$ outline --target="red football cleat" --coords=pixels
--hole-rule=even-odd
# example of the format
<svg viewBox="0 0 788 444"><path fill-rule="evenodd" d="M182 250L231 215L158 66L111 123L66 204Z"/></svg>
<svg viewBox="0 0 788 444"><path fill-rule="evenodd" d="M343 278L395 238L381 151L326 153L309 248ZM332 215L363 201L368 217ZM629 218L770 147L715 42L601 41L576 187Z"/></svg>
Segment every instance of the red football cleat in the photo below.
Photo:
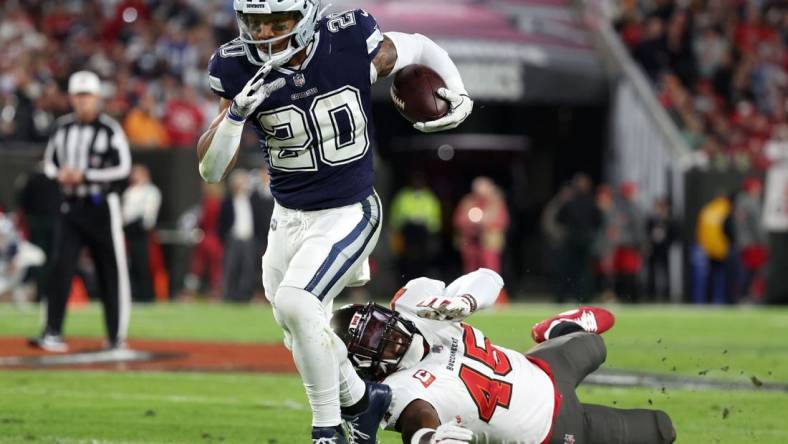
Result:
<svg viewBox="0 0 788 444"><path fill-rule="evenodd" d="M586 306L561 313L551 318L542 321L536 324L532 327L531 336L536 343L541 343L550 337L549 333L552 328L562 322L571 322L576 324L583 328L586 332L600 334L610 329L615 324L615 317L611 312L603 308Z"/></svg>

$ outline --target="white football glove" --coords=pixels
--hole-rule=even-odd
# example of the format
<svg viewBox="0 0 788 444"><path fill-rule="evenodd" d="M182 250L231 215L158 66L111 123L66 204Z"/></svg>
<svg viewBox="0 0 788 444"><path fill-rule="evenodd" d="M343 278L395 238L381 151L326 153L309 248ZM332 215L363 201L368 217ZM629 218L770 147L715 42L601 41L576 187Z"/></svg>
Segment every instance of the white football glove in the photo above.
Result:
<svg viewBox="0 0 788 444"><path fill-rule="evenodd" d="M473 109L473 102L469 96L465 94L460 94L445 88L441 88L436 92L440 97L448 101L450 109L447 115L434 121L422 122L418 122L413 125L414 128L425 133L429 133L447 130L455 128L467 118L471 113Z"/></svg>
<svg viewBox="0 0 788 444"><path fill-rule="evenodd" d="M472 431L454 423L447 423L439 426L430 440L430 444L463 444L470 443L473 438L473 433Z"/></svg>
<svg viewBox="0 0 788 444"><path fill-rule="evenodd" d="M447 298L428 298L421 301L416 306L425 308L417 310L417 314L419 317L436 320L461 321L463 320L476 310L477 306L476 300L471 295L465 294L457 297Z"/></svg>
<svg viewBox="0 0 788 444"><path fill-rule="evenodd" d="M234 98L228 112L228 117L239 122L246 120L273 92L281 88L285 85L285 78L279 78L272 82L268 83L263 83L266 77L273 67L270 63L266 63L257 72L246 84L239 94Z"/></svg>

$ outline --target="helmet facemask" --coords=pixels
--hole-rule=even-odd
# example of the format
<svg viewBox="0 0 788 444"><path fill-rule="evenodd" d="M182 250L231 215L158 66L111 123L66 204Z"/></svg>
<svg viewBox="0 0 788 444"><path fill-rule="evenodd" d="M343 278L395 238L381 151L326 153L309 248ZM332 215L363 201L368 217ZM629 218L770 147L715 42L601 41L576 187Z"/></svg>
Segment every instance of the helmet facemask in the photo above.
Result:
<svg viewBox="0 0 788 444"><path fill-rule="evenodd" d="M349 359L357 371L362 377L373 380L381 380L401 368L403 364L412 365L423 357L423 342L414 325L409 321L402 318L399 313L373 303L369 303L364 306L359 305L351 306L355 311L347 324L338 327L341 331L337 332L347 346Z"/></svg>
<svg viewBox="0 0 788 444"><path fill-rule="evenodd" d="M258 59L264 63L270 63L274 66L282 66L291 59L294 55L308 46L314 38L317 23L322 13L319 9L318 0L287 0L275 3L254 2L248 1L236 1L236 17L242 42L254 48L248 48L256 52L256 58L250 57L250 61L259 64ZM274 14L292 14L296 22L291 32L268 39L255 39L253 30L260 25L264 16L270 16ZM273 51L274 45L286 40L289 42L285 48L276 52Z"/></svg>

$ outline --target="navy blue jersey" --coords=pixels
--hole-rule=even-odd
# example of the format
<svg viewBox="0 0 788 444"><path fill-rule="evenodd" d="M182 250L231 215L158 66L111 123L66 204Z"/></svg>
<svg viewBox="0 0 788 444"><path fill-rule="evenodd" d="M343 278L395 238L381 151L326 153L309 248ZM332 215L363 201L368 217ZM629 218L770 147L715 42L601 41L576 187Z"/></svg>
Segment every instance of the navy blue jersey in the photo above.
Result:
<svg viewBox="0 0 788 444"><path fill-rule="evenodd" d="M371 110L371 63L383 38L373 17L361 9L327 16L321 20L306 59L299 68L281 67L270 71L266 83L281 77L286 80L286 85L271 95L249 118L260 138L270 170L272 192L277 201L287 208L309 210L333 208L357 203L372 193L374 178L371 143L374 135ZM256 55L256 49L236 39L220 47L213 56L209 65L210 84L213 92L231 101L261 66L250 61L248 55Z"/></svg>

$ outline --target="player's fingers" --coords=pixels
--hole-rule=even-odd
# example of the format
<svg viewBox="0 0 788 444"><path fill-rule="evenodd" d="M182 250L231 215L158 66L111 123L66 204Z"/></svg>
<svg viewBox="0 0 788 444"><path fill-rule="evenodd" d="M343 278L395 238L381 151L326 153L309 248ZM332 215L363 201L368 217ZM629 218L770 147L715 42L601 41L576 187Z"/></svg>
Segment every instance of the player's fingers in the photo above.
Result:
<svg viewBox="0 0 788 444"><path fill-rule="evenodd" d="M250 80L247 85L250 95L255 92L258 91L263 84L268 74L271 70L271 66L268 64L266 64L256 72L254 76Z"/></svg>
<svg viewBox="0 0 788 444"><path fill-rule="evenodd" d="M463 440L469 440L473 438L473 432L466 428L452 424L448 424L442 428L443 436L454 439Z"/></svg>
<svg viewBox="0 0 788 444"><path fill-rule="evenodd" d="M255 74L253 77L253 83L256 83L265 78L270 72L272 68L272 64L267 63L261 67Z"/></svg>
<svg viewBox="0 0 788 444"><path fill-rule="evenodd" d="M279 78L271 82L268 83L264 86L267 90L268 94L269 94L280 89L285 86L286 83L284 78Z"/></svg>
<svg viewBox="0 0 788 444"><path fill-rule="evenodd" d="M429 133L436 132L441 130L440 128L436 128L432 126L428 126L427 127L426 122L417 122L412 126L416 129L421 132L425 133Z"/></svg>
<svg viewBox="0 0 788 444"><path fill-rule="evenodd" d="M446 313L448 317L452 319L456 319L462 316L463 314L463 309L461 308L455 308L450 310Z"/></svg>
<svg viewBox="0 0 788 444"><path fill-rule="evenodd" d="M446 88L439 88L436 93L442 98L452 103L452 104L458 101L462 100L462 97L457 93Z"/></svg>
<svg viewBox="0 0 788 444"><path fill-rule="evenodd" d="M418 310L416 314L420 317L428 319L435 319L435 317L439 315L437 314L435 310L431 309L424 309L422 310Z"/></svg>
<svg viewBox="0 0 788 444"><path fill-rule="evenodd" d="M426 132L431 132L438 131L455 128L460 123L452 113L449 114L436 120L424 122L421 131Z"/></svg>

